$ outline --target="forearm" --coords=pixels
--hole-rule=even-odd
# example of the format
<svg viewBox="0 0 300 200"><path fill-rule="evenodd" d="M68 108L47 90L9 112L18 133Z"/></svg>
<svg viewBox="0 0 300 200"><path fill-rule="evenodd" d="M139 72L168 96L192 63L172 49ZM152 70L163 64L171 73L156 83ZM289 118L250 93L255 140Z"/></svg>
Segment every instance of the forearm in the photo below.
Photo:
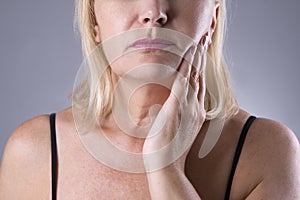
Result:
<svg viewBox="0 0 300 200"><path fill-rule="evenodd" d="M193 186L182 171L175 167L171 165L171 166L165 168L157 171L147 173L148 182L149 186L149 190L151 195L151 199L154 200L165 200L169 199L180 200L199 200L200 198Z"/></svg>

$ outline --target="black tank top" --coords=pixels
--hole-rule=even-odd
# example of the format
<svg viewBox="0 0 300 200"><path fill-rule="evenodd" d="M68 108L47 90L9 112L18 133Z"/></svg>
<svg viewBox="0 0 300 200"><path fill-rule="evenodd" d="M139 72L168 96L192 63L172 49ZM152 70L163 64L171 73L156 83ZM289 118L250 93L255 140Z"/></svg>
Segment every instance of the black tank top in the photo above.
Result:
<svg viewBox="0 0 300 200"><path fill-rule="evenodd" d="M234 155L231 169L227 184L225 198L223 199L228 200L229 200L230 196L231 188L234 176L237 166L242 150L245 139L250 126L252 123L256 118L255 116L250 116L244 125L236 148L235 155ZM52 200L56 200L57 178L57 171L58 167L57 158L57 150L56 137L55 122L55 118L56 114L52 113L50 116L50 120L51 138L51 157L52 165L51 163L52 181Z"/></svg>

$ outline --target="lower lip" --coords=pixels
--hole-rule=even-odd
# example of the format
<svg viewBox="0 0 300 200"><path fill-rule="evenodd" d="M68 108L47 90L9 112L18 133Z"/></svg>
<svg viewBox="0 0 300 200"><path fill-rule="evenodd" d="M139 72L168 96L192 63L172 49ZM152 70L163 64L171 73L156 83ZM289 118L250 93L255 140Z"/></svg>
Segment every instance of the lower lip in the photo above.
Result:
<svg viewBox="0 0 300 200"><path fill-rule="evenodd" d="M138 45L134 45L133 47L139 50L153 51L154 50L162 50L172 45L168 44L136 44Z"/></svg>

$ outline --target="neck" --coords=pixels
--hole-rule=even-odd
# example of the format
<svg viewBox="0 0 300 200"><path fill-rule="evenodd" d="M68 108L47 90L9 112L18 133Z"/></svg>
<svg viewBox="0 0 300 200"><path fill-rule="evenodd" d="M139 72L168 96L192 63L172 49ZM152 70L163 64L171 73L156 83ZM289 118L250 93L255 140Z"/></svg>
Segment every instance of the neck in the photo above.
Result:
<svg viewBox="0 0 300 200"><path fill-rule="evenodd" d="M151 121L149 117L156 112L158 112L160 108L164 103L168 97L170 93L169 89L166 88L162 86L155 84L149 84L146 86L142 87L135 91L135 92L130 98L128 107L132 118L137 124L138 125L145 125L143 124ZM154 113L151 113L152 110Z"/></svg>
<svg viewBox="0 0 300 200"><path fill-rule="evenodd" d="M129 116L133 125L131 128L134 132L134 127L139 126L137 127L151 125L152 117L154 117L169 96L171 91L167 88L158 84L151 83L140 87L136 87L141 85L138 80L122 80L122 82L118 82L118 85L114 84L115 86L114 104L113 109L116 109L113 111L114 119L117 115L117 117L124 118L124 123L129 122L128 119ZM113 79L113 83L117 83L116 79Z"/></svg>

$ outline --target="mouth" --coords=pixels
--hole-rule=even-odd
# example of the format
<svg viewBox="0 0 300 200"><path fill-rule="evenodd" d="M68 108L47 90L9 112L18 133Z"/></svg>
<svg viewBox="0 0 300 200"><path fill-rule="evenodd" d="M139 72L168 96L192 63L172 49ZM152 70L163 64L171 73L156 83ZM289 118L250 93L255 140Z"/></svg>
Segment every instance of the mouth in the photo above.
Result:
<svg viewBox="0 0 300 200"><path fill-rule="evenodd" d="M148 51L155 50L162 50L166 48L174 45L175 44L167 40L161 39L157 39L143 38L145 39L140 39L134 42L130 47L140 50L144 50Z"/></svg>

